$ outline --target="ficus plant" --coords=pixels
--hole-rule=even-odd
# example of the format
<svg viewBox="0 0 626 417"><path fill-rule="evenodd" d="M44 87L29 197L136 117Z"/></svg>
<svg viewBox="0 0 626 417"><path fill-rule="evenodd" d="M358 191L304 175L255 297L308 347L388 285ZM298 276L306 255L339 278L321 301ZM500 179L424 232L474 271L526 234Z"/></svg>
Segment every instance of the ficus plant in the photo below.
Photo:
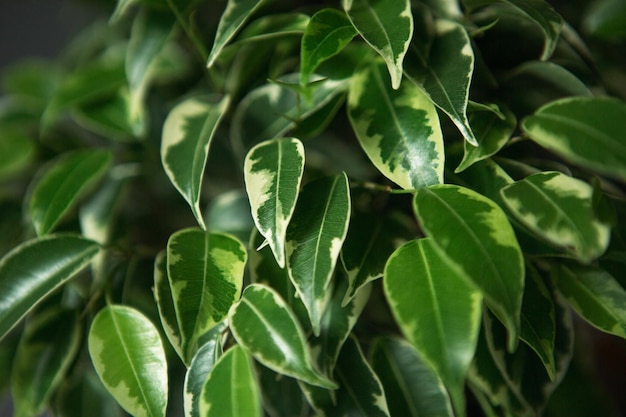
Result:
<svg viewBox="0 0 626 417"><path fill-rule="evenodd" d="M276 0L120 0L107 10L108 16L80 33L56 61L25 61L3 71L0 113L0 384L17 417L32 417L47 411L55 416L226 417L388 416L415 417L611 415L615 408L593 374L593 339L607 333L617 348L626 336L626 122L625 64L626 8L621 0L551 3L541 0L338 0L293 2Z"/></svg>

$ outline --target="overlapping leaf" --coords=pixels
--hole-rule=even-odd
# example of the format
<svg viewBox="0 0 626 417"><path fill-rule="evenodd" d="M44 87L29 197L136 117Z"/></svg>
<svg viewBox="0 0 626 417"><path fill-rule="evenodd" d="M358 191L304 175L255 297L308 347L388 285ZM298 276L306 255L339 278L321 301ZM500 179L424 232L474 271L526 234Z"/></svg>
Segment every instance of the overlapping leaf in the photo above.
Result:
<svg viewBox="0 0 626 417"><path fill-rule="evenodd" d="M184 359L185 355L183 349L183 342L176 314L176 310L167 271L167 252L164 250L156 254L154 266L154 295L158 310L162 328L171 345L179 356Z"/></svg>
<svg viewBox="0 0 626 417"><path fill-rule="evenodd" d="M540 145L573 163L611 177L626 181L626 145L623 140L623 133L626 129L626 103L616 99L600 97L576 97L562 99L545 105L532 115L522 121L522 128L529 137Z"/></svg>
<svg viewBox="0 0 626 417"><path fill-rule="evenodd" d="M610 227L596 219L592 203L593 189L590 185L582 181L557 172L542 172L531 176L503 188L501 192L507 206L523 225L552 244L562 248L584 262L589 262L604 253L608 245L610 236Z"/></svg>
<svg viewBox="0 0 626 417"><path fill-rule="evenodd" d="M404 82L397 90L393 90L383 77L383 63L377 62L358 70L352 78L348 100L348 114L353 128L361 145L374 165L387 177L404 189L415 189L443 182L444 157L443 140L438 117L434 105L420 89L411 82Z"/></svg>
<svg viewBox="0 0 626 417"><path fill-rule="evenodd" d="M216 232L211 233L196 229L185 229L173 234L168 241L167 250L167 269L181 340L182 358L188 365L198 347L197 343L202 336L226 317L230 308L239 298L243 282L243 274L247 257L245 247L236 239L228 235Z"/></svg>
<svg viewBox="0 0 626 417"><path fill-rule="evenodd" d="M314 385L327 388L336 388L335 384L314 367L310 352L302 329L293 313L275 291L266 286L259 284L250 284L245 290L240 301L231 308L229 315L231 330L237 342L250 351L253 357L266 366L281 374L288 375Z"/></svg>
<svg viewBox="0 0 626 417"><path fill-rule="evenodd" d="M168 381L167 364L163 347L158 331L146 316L138 311L129 307L118 305L110 305L101 310L96 316L90 329L88 340L89 352L95 369L109 392L127 412L136 417L165 417L168 395Z"/></svg>
<svg viewBox="0 0 626 417"><path fill-rule="evenodd" d="M161 157L164 169L173 184L189 204L200 227L205 228L203 219L199 204L202 180L210 146L213 136L229 104L229 97L225 96L220 98L200 96L187 99L173 108L164 123L161 146Z"/></svg>
<svg viewBox="0 0 626 417"><path fill-rule="evenodd" d="M343 243L347 233L351 206L349 187L346 173L322 178L306 185L300 194L294 214L287 230L287 266L290 277L309 314L314 334L319 335L321 317L330 294L327 290Z"/></svg>
<svg viewBox="0 0 626 417"><path fill-rule="evenodd" d="M304 32L310 20L306 14L298 13L286 13L264 16L249 23L244 30L240 33L232 47L239 47L242 43L253 42L289 35L302 35Z"/></svg>
<svg viewBox="0 0 626 417"><path fill-rule="evenodd" d="M459 415L465 415L464 393L464 383L466 374L475 350L480 324L482 305L482 298L480 293L470 282L463 271L446 257L430 238L408 242L398 249L389 259L385 268L384 284L385 294L397 322L408 339L418 351L433 367L449 392L456 411Z"/></svg>
<svg viewBox="0 0 626 417"><path fill-rule="evenodd" d="M255 224L262 235L266 238L280 268L285 267L285 240L287 227L294 211L304 169L304 147L298 139L292 138L281 139L262 142L251 149L246 157L244 167L244 177Z"/></svg>
<svg viewBox="0 0 626 417"><path fill-rule="evenodd" d="M44 235L52 231L57 224L68 211L87 190L95 182L105 173L111 163L112 155L109 151L101 150L83 150L65 154L45 169L36 181L28 202L30 216L38 236Z"/></svg>
<svg viewBox="0 0 626 417"><path fill-rule="evenodd" d="M0 262L0 340L27 313L45 297L84 268L99 251L98 243L73 235L50 235L45 237L27 241L16 247L2 258Z"/></svg>
<svg viewBox="0 0 626 417"><path fill-rule="evenodd" d="M502 209L491 200L469 189L452 185L441 185L419 190L414 200L414 209L421 224L426 233L449 258L460 266L463 271L480 289L487 304L505 325L509 333L509 348L512 349L516 346L520 330L520 317L524 280L524 266L522 253L514 232Z"/></svg>
<svg viewBox="0 0 626 417"><path fill-rule="evenodd" d="M398 0L391 2L387 2L380 0L342 0L343 7L353 25L360 35L384 60L391 78L392 89L399 89L403 71L403 61L413 34L413 17L411 11L411 5L409 0Z"/></svg>
<svg viewBox="0 0 626 417"><path fill-rule="evenodd" d="M258 378L259 387L262 393L264 411L271 417L309 417L311 411L300 387L298 380L279 374L264 366L260 365L256 367L256 371Z"/></svg>

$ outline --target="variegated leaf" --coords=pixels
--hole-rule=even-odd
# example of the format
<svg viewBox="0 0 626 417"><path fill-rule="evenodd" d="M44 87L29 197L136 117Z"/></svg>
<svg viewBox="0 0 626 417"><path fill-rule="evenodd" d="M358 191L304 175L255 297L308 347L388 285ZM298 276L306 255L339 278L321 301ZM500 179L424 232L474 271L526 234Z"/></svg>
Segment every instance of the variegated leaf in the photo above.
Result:
<svg viewBox="0 0 626 417"><path fill-rule="evenodd" d="M176 310L167 271L167 252L164 250L157 254L154 265L154 295L158 310L162 328L171 345L179 356L184 359L183 342L176 314Z"/></svg>
<svg viewBox="0 0 626 417"><path fill-rule="evenodd" d="M517 344L520 331L520 318L524 281L524 266L522 253L512 227L502 209L491 200L469 189L453 185L441 185L419 190L414 200L414 210L425 232L450 259L459 265L464 272L477 286L481 291L487 304L505 325L509 333L509 347L512 351Z"/></svg>
<svg viewBox="0 0 626 417"><path fill-rule="evenodd" d="M287 227L295 208L301 181L304 170L304 148L301 142L295 138L280 139L265 141L253 147L247 154L244 165L244 177L254 220L259 232L266 238L279 266L283 268L285 264L285 240Z"/></svg>
<svg viewBox="0 0 626 417"><path fill-rule="evenodd" d="M232 332L237 342L251 352L252 356L264 365L280 374L287 375L317 386L328 388L336 388L335 384L315 368L303 331L293 313L276 292L265 285L257 284L251 284L245 289L240 301L233 305L229 313L229 321Z"/></svg>
<svg viewBox="0 0 626 417"><path fill-rule="evenodd" d="M101 310L95 317L90 329L88 339L89 352L95 369L108 391L129 414L138 417L165 417L168 397L168 381L167 364L163 347L158 331L146 316L138 311L127 306L111 305Z"/></svg>
<svg viewBox="0 0 626 417"><path fill-rule="evenodd" d="M445 20L437 20L434 25L432 43L419 39L413 42L407 56L405 70L406 76L425 92L435 105L448 115L459 130L467 142L476 147L478 143L466 114L468 104L469 90L474 68L474 55L469 36L465 28L456 22ZM416 36L425 36L417 33Z"/></svg>
<svg viewBox="0 0 626 417"><path fill-rule="evenodd" d="M599 221L595 215L592 201L593 195L593 188L587 183L558 172L542 172L528 177L503 188L501 193L507 206L519 221L534 233L543 238L552 244L563 249L584 262L589 262L604 253L608 245L610 236L610 226Z"/></svg>
<svg viewBox="0 0 626 417"><path fill-rule="evenodd" d="M69 235L52 235L27 241L16 247L0 260L0 339L19 322L21 318L25 315L48 295L66 282L85 267L99 251L99 247L97 243L78 236Z"/></svg>
<svg viewBox="0 0 626 417"><path fill-rule="evenodd" d="M197 344L201 337L226 317L230 308L239 298L243 283L243 275L247 258L246 248L232 236L216 232L211 233L194 228L178 231L170 237L167 247L167 269L181 340L182 359L188 365L197 349Z"/></svg>
<svg viewBox="0 0 626 417"><path fill-rule="evenodd" d="M332 177L324 177L306 185L300 194L294 214L287 230L287 267L291 279L308 312L314 334L319 335L321 318L330 295L327 290L343 243L347 233L351 206L350 194L347 176L343 173Z"/></svg>
<svg viewBox="0 0 626 417"><path fill-rule="evenodd" d="M161 147L161 159L165 171L172 183L189 204L200 227L205 228L204 222L199 204L202 181L211 141L218 126L229 105L229 97L200 96L187 99L173 108L167 117L163 127Z"/></svg>
<svg viewBox="0 0 626 417"><path fill-rule="evenodd" d="M337 54L356 36L357 32L345 13L335 9L327 8L321 10L313 15L305 31L301 41L301 46L300 83L305 86L308 82L310 77L318 66L322 62Z"/></svg>
<svg viewBox="0 0 626 417"><path fill-rule="evenodd" d="M413 34L413 17L411 11L411 5L409 0L394 0L390 1L376 0L342 0L343 7L353 25L360 35L384 60L391 78L392 89L400 88L403 70L403 61Z"/></svg>
<svg viewBox="0 0 626 417"><path fill-rule="evenodd" d="M616 99L604 97L573 97L555 101L542 107L536 112L522 121L522 127L525 133L534 141L565 159L581 166L626 182L626 144L623 139L623 133L626 129L626 103Z"/></svg>
<svg viewBox="0 0 626 417"><path fill-rule="evenodd" d="M443 139L436 110L429 98L416 86L410 82L404 82L397 90L393 90L383 77L383 63L377 62L361 68L352 78L348 99L348 114L353 128L361 145L374 165L388 178L404 189L416 189L426 186L443 182L444 158Z"/></svg>
<svg viewBox="0 0 626 417"><path fill-rule="evenodd" d="M409 242L398 249L389 259L385 268L384 283L385 294L397 322L405 335L426 361L431 364L447 388L458 415L465 415L464 383L468 368L474 355L479 331L482 307L482 295L470 282L465 273L440 250L431 239L427 238Z"/></svg>

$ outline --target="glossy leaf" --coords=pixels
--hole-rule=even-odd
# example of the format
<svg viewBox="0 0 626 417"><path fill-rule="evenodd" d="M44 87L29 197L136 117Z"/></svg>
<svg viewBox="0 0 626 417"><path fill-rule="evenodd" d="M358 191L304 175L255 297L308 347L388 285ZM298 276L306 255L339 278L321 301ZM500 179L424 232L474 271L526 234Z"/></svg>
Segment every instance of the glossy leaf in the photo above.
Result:
<svg viewBox="0 0 626 417"><path fill-rule="evenodd" d="M38 236L44 235L52 231L55 226L68 211L86 191L93 184L105 173L111 162L112 156L111 152L102 150L82 150L63 155L44 171L37 179L31 194L29 202L29 213Z"/></svg>
<svg viewBox="0 0 626 417"><path fill-rule="evenodd" d="M167 250L167 270L179 329L182 341L181 346L184 363L189 363L198 347L197 343L202 336L226 317L230 308L239 298L243 282L243 276L247 255L245 248L239 241L228 235L215 232L211 233L196 229L184 229L173 234L168 241Z"/></svg>
<svg viewBox="0 0 626 417"><path fill-rule="evenodd" d="M167 252L164 250L159 252L155 258L154 269L154 295L158 310L162 328L171 345L181 359L185 357L183 347L181 331L178 324L174 302L167 270Z"/></svg>
<svg viewBox="0 0 626 417"><path fill-rule="evenodd" d="M478 143L466 114L467 110L470 84L474 68L474 55L468 34L465 28L459 24L448 20L437 20L434 25L434 36L431 43L424 45L425 39L416 39L409 50L405 72L406 76L425 92L435 105L448 115L459 130L467 142L476 147ZM415 36L429 36L420 33Z"/></svg>
<svg viewBox="0 0 626 417"><path fill-rule="evenodd" d="M345 13L335 9L327 8L321 10L311 17L311 19L304 33L301 42L300 63L300 84L305 85L308 83L309 79L319 65L324 61L337 54L356 36L357 32Z"/></svg>
<svg viewBox="0 0 626 417"><path fill-rule="evenodd" d="M342 0L343 7L350 20L359 34L384 60L391 78L392 89L398 89L401 83L403 68L403 61L413 34L413 19L409 0L396 0L392 2L386 2L378 0Z"/></svg>
<svg viewBox="0 0 626 417"><path fill-rule="evenodd" d="M11 384L11 391L15 409L14 417L27 417L40 414L42 410L63 379L65 373L72 363L80 345L80 327L75 313L68 311L45 310L29 320L17 349L12 371Z"/></svg>
<svg viewBox="0 0 626 417"><path fill-rule="evenodd" d="M427 362L431 364L447 388L458 415L465 415L464 393L463 395L465 377L476 347L482 308L482 298L480 293L470 282L461 269L447 258L431 239L422 239L409 242L398 249L389 259L385 268L384 284L385 294L396 321L408 339Z"/></svg>
<svg viewBox="0 0 626 417"><path fill-rule="evenodd" d="M501 192L507 206L520 222L534 233L542 237L552 244L565 250L584 262L589 262L604 253L608 245L610 236L610 227L596 219L592 205L593 189L590 185L582 181L557 172L542 172L531 176L503 188Z"/></svg>
<svg viewBox="0 0 626 417"><path fill-rule="evenodd" d="M254 220L259 231L266 238L280 268L285 267L285 240L287 227L295 208L301 181L304 170L304 147L298 139L291 138L266 141L253 147L246 156L244 167L244 177Z"/></svg>
<svg viewBox="0 0 626 417"><path fill-rule="evenodd" d="M522 127L524 131L533 141L573 163L611 177L626 181L626 146L622 139L622 134L626 128L626 104L616 99L597 97L577 97L562 99L548 104L538 110L535 114L528 117L522 121Z"/></svg>
<svg viewBox="0 0 626 417"><path fill-rule="evenodd" d="M566 263L553 267L552 276L559 290L565 297L572 308L583 318L600 330L626 339L626 311L624 307L626 300L626 292L613 276L600 268L583 266Z"/></svg>
<svg viewBox="0 0 626 417"><path fill-rule="evenodd" d="M212 138L229 104L229 96L219 98L202 96L189 98L175 106L167 117L163 129L161 148L161 159L165 170L172 183L189 204L200 227L205 228L204 222L200 208L200 191L205 167Z"/></svg>
<svg viewBox="0 0 626 417"><path fill-rule="evenodd" d="M437 375L410 344L399 338L383 337L376 340L372 348L370 361L384 388L391 416L418 417L453 417L454 415L448 394L440 379Z"/></svg>
<svg viewBox="0 0 626 417"><path fill-rule="evenodd" d="M186 417L200 417L200 405L203 388L210 373L218 361L222 354L222 333L226 326L224 325L218 325L213 328L204 339L207 340L197 351L192 360L185 376L183 397L184 399L184 409Z"/></svg>
<svg viewBox="0 0 626 417"><path fill-rule="evenodd" d="M308 312L314 334L319 335L321 317L329 297L328 289L339 254L347 233L351 207L350 192L346 173L322 178L306 185L300 194L294 214L287 230L286 240L287 267L291 279Z"/></svg>
<svg viewBox="0 0 626 417"><path fill-rule="evenodd" d="M249 18L264 2L264 0L228 0L227 6L220 19L212 48L208 58L207 66L210 67L214 64L219 55L228 42L232 39L243 25Z"/></svg>
<svg viewBox="0 0 626 417"><path fill-rule="evenodd" d="M245 347L259 362L280 374L288 375L314 385L329 388L336 388L335 384L316 370L313 364L303 331L292 312L276 292L268 287L260 284L250 284L245 290L240 300L231 309L229 315L229 321L232 333L239 344Z"/></svg>
<svg viewBox="0 0 626 417"><path fill-rule="evenodd" d="M109 392L127 412L136 417L164 417L168 399L168 381L167 364L163 347L158 331L150 321L140 312L129 307L117 305L110 305L101 310L94 319L89 332L88 342L89 352L96 371Z"/></svg>
<svg viewBox="0 0 626 417"><path fill-rule="evenodd" d="M18 173L28 166L32 161L35 155L35 146L31 138L30 138L23 133L16 129L0 125L0 181L9 178L13 175Z"/></svg>
<svg viewBox="0 0 626 417"><path fill-rule="evenodd" d="M348 114L353 128L361 145L374 165L387 177L404 189L415 189L443 182L444 156L442 135L436 110L430 100L412 82L405 82L394 91L383 77L384 68L380 62L359 69L352 79L348 99Z"/></svg>
<svg viewBox="0 0 626 417"><path fill-rule="evenodd" d="M520 317L524 280L524 266L522 253L514 232L502 209L491 200L469 189L452 185L442 185L419 190L414 200L414 209L421 224L426 233L449 258L460 266L463 271L481 291L487 304L505 325L509 333L509 349L513 349L517 344L520 330Z"/></svg>
<svg viewBox="0 0 626 417"><path fill-rule="evenodd" d="M0 262L0 340L25 315L44 298L84 268L99 251L98 243L73 235L52 235L27 241L16 247L2 258Z"/></svg>

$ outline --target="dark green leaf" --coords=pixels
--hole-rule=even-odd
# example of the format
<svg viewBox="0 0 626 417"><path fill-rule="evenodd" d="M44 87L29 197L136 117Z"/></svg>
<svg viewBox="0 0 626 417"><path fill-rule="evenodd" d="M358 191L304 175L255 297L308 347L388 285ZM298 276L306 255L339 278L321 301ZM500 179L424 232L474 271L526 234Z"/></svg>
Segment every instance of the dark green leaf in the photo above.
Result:
<svg viewBox="0 0 626 417"><path fill-rule="evenodd" d="M595 36L610 39L622 39L626 38L626 3L620 0L603 0L592 3L590 10L585 14L584 26L587 32Z"/></svg>
<svg viewBox="0 0 626 417"><path fill-rule="evenodd" d="M231 46L238 48L242 42L252 42L270 39L288 35L302 35L304 32L309 22L309 16L299 13L285 13L265 16L253 21L245 27L237 38L235 43Z"/></svg>
<svg viewBox="0 0 626 417"><path fill-rule="evenodd" d="M176 314L176 310L167 271L167 254L164 249L155 256L154 273L154 295L158 310L162 328L171 345L179 356L179 357L184 358L182 338Z"/></svg>
<svg viewBox="0 0 626 417"><path fill-rule="evenodd" d="M310 409L299 385L296 379L279 374L262 365L256 366L256 371L259 381L259 386L262 392L264 410L272 417L306 417L310 416Z"/></svg>
<svg viewBox="0 0 626 417"><path fill-rule="evenodd" d="M251 214L251 210L248 198L244 190L235 189L219 195L212 200L204 216L207 230L217 231L231 234L244 242L249 238L252 231L255 227L254 221Z"/></svg>
<svg viewBox="0 0 626 417"><path fill-rule="evenodd" d="M24 170L33 160L36 149L32 140L20 130L0 125L0 180L4 180Z"/></svg>

